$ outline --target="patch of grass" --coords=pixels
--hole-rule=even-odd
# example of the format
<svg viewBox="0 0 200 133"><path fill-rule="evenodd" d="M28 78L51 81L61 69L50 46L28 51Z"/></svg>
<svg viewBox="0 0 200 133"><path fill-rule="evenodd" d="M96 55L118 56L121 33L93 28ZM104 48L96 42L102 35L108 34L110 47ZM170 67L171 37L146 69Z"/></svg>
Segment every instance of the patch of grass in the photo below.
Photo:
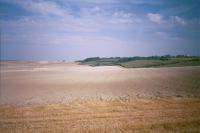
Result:
<svg viewBox="0 0 200 133"><path fill-rule="evenodd" d="M134 68L153 67L172 67L191 66L200 66L200 57L181 56L160 56L162 57L157 56L155 57L125 57L119 58L121 57L109 58L101 58L97 57L93 58L88 58L78 62L81 64L83 64L93 66L111 66L116 65L121 66L127 68Z"/></svg>

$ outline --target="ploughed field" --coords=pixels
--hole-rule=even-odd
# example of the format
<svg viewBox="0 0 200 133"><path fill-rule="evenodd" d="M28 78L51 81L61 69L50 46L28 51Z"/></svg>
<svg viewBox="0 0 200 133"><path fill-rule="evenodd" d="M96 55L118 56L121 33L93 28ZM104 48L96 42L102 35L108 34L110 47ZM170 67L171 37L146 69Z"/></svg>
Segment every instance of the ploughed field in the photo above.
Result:
<svg viewBox="0 0 200 133"><path fill-rule="evenodd" d="M75 63L49 62L29 62L1 61L0 108L0 132L90 132L178 132L200 132L200 67L181 67L159 68L131 68L129 69L116 66L105 66L93 67L85 65L79 65Z"/></svg>

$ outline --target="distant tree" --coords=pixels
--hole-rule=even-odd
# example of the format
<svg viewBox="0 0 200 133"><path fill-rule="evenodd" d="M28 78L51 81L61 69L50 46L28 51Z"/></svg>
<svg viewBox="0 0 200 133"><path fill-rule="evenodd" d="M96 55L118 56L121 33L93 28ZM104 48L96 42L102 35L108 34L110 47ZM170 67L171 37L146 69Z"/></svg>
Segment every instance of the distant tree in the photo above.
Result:
<svg viewBox="0 0 200 133"><path fill-rule="evenodd" d="M188 56L182 55L176 55L177 58L181 58L186 57Z"/></svg>
<svg viewBox="0 0 200 133"><path fill-rule="evenodd" d="M92 57L90 58L85 58L87 59L83 60L84 62L91 61L99 60L101 58L97 57Z"/></svg>

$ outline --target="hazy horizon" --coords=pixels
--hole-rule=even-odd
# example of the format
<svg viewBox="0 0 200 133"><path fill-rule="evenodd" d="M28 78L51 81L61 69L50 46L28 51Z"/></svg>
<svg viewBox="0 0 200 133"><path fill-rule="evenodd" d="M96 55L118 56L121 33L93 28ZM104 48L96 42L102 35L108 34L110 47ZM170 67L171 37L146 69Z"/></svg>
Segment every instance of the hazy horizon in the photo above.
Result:
<svg viewBox="0 0 200 133"><path fill-rule="evenodd" d="M45 60L49 61L60 60L73 61L83 59L90 57L121 57L167 55L185 55L200 56L200 2L199 0L176 0L172 1L164 0L126 0L122 1L118 0L104 0L100 1L92 0L0 0L1 20L0 19L1 28L1 60L33 60L38 61Z"/></svg>
<svg viewBox="0 0 200 133"><path fill-rule="evenodd" d="M75 60L71 59L64 59L66 58L60 59L49 59L45 60L39 59L0 59L0 61L51 61L49 62L53 61L51 62L57 61L61 61L61 62L63 61L68 62L72 62L82 60L89 58L97 58L95 57L104 58L116 58L120 56L108 56L107 57L103 56L92 56L90 57L86 57L78 59L73 59ZM144 56L136 56L138 55L134 56L121 56L119 57L122 58L127 58L131 57L129 58L134 57L148 57L155 56L159 56L159 57L168 55L170 54L165 54L167 55L158 55ZM195 56L196 55L184 55L184 56L199 57L200 57L199 55ZM169 55L172 56L179 56L177 55Z"/></svg>

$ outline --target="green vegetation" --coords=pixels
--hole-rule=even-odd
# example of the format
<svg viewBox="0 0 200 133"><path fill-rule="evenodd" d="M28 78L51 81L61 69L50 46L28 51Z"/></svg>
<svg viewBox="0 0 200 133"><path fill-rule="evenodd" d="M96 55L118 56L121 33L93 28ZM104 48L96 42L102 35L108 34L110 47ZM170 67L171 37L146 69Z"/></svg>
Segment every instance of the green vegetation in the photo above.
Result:
<svg viewBox="0 0 200 133"><path fill-rule="evenodd" d="M133 57L119 57L101 58L97 57L89 58L85 58L87 59L80 61L76 61L79 62L81 64L83 64L93 66L111 66L116 65L121 66L127 68L136 68L155 67L172 67L191 66L200 66L200 57L194 56L188 56L180 55L174 56L167 55L163 56L159 56L141 57L137 57L139 56Z"/></svg>

